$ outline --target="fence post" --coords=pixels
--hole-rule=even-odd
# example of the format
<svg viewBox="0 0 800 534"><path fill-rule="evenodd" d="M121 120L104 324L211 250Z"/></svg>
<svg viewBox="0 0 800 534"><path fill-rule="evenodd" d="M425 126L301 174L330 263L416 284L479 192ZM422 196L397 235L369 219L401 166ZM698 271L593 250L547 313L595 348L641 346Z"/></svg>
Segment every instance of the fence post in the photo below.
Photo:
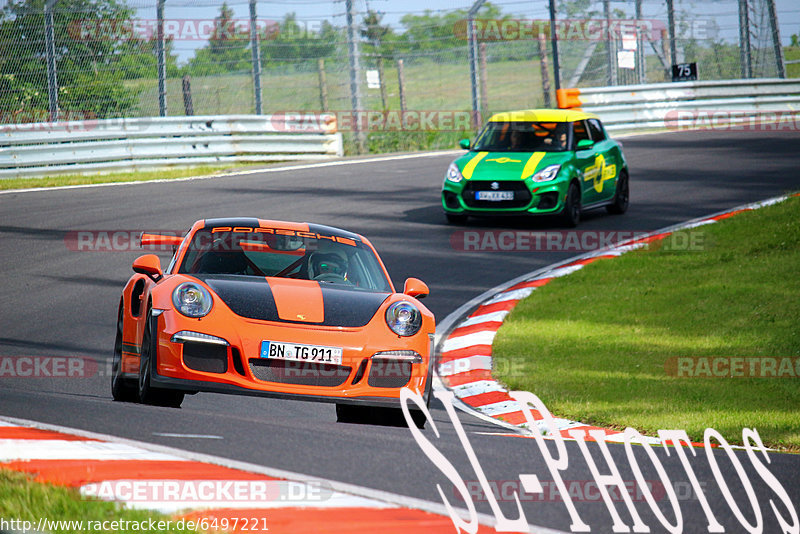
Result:
<svg viewBox="0 0 800 534"><path fill-rule="evenodd" d="M777 75L780 78L786 78L785 65L785 60L783 50L780 39L780 34L776 10L775 0L766 0L774 50L776 63Z"/></svg>
<svg viewBox="0 0 800 534"><path fill-rule="evenodd" d="M328 111L328 94L326 77L325 66L325 62L323 58L318 58L318 78L319 82L320 98L321 106L323 111Z"/></svg>
<svg viewBox="0 0 800 534"><path fill-rule="evenodd" d="M57 0L47 0L44 7L45 23L46 54L48 85L49 111L49 121L56 122L59 118L57 72L56 67L54 37L54 25L52 9Z"/></svg>
<svg viewBox="0 0 800 534"><path fill-rule="evenodd" d="M741 74L742 78L752 78L751 49L751 45L749 27L749 11L748 0L739 0L738 4L739 10L739 28L740 54Z"/></svg>
<svg viewBox="0 0 800 534"><path fill-rule="evenodd" d="M611 34L610 5L610 0L603 0L603 5L605 24L604 30L606 34L605 39L606 46L608 81L609 85L614 86L618 85L616 62L614 40Z"/></svg>
<svg viewBox="0 0 800 534"><path fill-rule="evenodd" d="M166 63L164 33L164 8L165 0L158 0L157 5L157 36L158 86L159 116L163 117L167 115L166 88Z"/></svg>
<svg viewBox="0 0 800 534"><path fill-rule="evenodd" d="M185 115L190 116L194 115L193 105L191 91L191 84L190 77L188 74L183 76L182 81L182 89Z"/></svg>
<svg viewBox="0 0 800 534"><path fill-rule="evenodd" d="M401 114L404 115L406 111L405 79L404 76L404 63L403 59L398 59L397 62L398 79L400 104Z"/></svg>
<svg viewBox="0 0 800 534"><path fill-rule="evenodd" d="M646 81L646 66L644 52L644 38L642 34L643 30L642 25L637 22L642 20L642 0L635 0L635 17L637 21L636 40L636 64L638 72L638 83L643 85Z"/></svg>
<svg viewBox="0 0 800 534"><path fill-rule="evenodd" d="M488 83L487 68L487 62L486 51L487 47L486 43L480 43L479 52L480 78L480 91L481 111L482 115L488 113L488 91L487 87Z"/></svg>
<svg viewBox="0 0 800 534"><path fill-rule="evenodd" d="M380 91L381 95L382 109L385 110L387 109L387 95L385 79L384 72L384 63L383 56L377 56L377 65L379 73Z"/></svg>
<svg viewBox="0 0 800 534"><path fill-rule="evenodd" d="M675 25L674 2L673 0L666 0L668 20L668 27L670 51L670 65L667 69L668 72L667 79L671 80L671 65L675 65L677 62L677 53L675 37Z"/></svg>
<svg viewBox="0 0 800 534"><path fill-rule="evenodd" d="M480 97L480 92L478 76L477 55L477 37L475 33L475 26L474 19L477 12L486 0L476 0L468 12L467 23L468 45L470 69L471 94L472 98L472 125L476 130L481 123L479 107Z"/></svg>
<svg viewBox="0 0 800 534"><path fill-rule="evenodd" d="M250 24L250 34L251 56L253 79L254 96L255 104L255 115L262 115L261 66L259 36L257 23L256 0L250 0L249 4Z"/></svg>
<svg viewBox="0 0 800 534"><path fill-rule="evenodd" d="M540 68L544 101L544 108L551 108L550 84L549 77L549 73L547 56L546 39L544 33L540 32L538 36L538 47L540 62Z"/></svg>
<svg viewBox="0 0 800 534"><path fill-rule="evenodd" d="M353 0L346 0L346 17L348 37L348 45L350 69L350 78L351 104L354 117L353 121L356 138L357 148L358 153L361 154L366 151L366 144L365 133L362 128L361 120L362 110L361 89L360 82L361 71L359 58L360 58Z"/></svg>
<svg viewBox="0 0 800 534"><path fill-rule="evenodd" d="M556 91L561 88L560 63L558 48L558 43L556 27L556 17L555 0L549 0L550 36L551 34L551 45L553 56L554 84Z"/></svg>

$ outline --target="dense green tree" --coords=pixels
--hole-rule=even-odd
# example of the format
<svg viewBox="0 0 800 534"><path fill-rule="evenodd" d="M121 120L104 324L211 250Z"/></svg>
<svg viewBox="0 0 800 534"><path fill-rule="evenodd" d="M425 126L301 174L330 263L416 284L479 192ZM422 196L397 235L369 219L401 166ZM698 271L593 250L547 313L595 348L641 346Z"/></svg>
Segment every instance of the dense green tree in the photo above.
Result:
<svg viewBox="0 0 800 534"><path fill-rule="evenodd" d="M224 2L220 10L220 14L214 19L214 29L207 45L196 51L195 55L190 61L186 70L193 75L214 75L228 73L251 71L252 67L249 46L249 32L237 25L233 17L235 12Z"/></svg>
<svg viewBox="0 0 800 534"><path fill-rule="evenodd" d="M58 0L54 9L54 41L59 90L59 105L61 109L74 115L87 114L103 117L122 115L135 104L136 92L124 86L120 62L128 49L130 38L118 31L133 17L133 11L120 0ZM0 107L4 113L25 117L43 113L48 107L48 96L45 33L44 0L10 0L0 10Z"/></svg>

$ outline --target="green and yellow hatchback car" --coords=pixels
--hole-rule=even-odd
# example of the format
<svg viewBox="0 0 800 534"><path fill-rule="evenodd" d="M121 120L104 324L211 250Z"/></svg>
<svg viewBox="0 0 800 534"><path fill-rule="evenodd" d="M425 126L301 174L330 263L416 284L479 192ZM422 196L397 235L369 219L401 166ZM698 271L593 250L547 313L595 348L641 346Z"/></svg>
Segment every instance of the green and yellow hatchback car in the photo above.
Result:
<svg viewBox="0 0 800 534"><path fill-rule="evenodd" d="M459 146L470 151L451 163L445 175L442 191L443 208L449 222L462 223L470 216L523 215L559 215L566 226L574 227L579 223L582 211L604 207L611 213L620 214L626 211L629 201L629 178L627 164L619 143L608 136L600 120L595 115L575 110L521 110L493 115L479 133L473 145L465 138Z"/></svg>

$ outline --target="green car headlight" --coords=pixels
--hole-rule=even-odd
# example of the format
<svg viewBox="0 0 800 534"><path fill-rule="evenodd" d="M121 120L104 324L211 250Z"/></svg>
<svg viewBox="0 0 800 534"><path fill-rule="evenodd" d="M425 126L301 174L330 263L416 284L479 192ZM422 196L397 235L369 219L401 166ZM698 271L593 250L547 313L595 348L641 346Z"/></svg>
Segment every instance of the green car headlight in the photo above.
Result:
<svg viewBox="0 0 800 534"><path fill-rule="evenodd" d="M455 163L451 163L447 170L446 175L446 180L454 183L458 183L462 181L463 177L458 167Z"/></svg>
<svg viewBox="0 0 800 534"><path fill-rule="evenodd" d="M534 182L546 182L554 180L556 178L561 167L562 166L557 164L555 165L551 165L537 172L531 177Z"/></svg>

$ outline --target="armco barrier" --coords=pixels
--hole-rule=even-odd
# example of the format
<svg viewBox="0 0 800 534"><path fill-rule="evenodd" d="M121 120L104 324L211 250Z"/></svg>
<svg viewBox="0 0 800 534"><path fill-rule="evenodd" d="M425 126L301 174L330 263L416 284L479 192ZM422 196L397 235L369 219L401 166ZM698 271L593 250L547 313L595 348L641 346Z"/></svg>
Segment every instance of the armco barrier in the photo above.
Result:
<svg viewBox="0 0 800 534"><path fill-rule="evenodd" d="M800 113L800 79L751 79L735 80L682 82L580 89L576 88L560 89L557 94L559 108L579 108L597 115L602 119L607 130L613 131L660 128L679 129L693 126L704 119L728 123L747 122L752 116L763 116L767 121L771 112L793 113Z"/></svg>
<svg viewBox="0 0 800 534"><path fill-rule="evenodd" d="M180 165L325 159L343 155L342 134L336 132L335 116L322 116L309 123L303 118L286 115L239 115L235 116L204 116L66 121L53 123L0 124L0 179L93 171L136 170Z"/></svg>

